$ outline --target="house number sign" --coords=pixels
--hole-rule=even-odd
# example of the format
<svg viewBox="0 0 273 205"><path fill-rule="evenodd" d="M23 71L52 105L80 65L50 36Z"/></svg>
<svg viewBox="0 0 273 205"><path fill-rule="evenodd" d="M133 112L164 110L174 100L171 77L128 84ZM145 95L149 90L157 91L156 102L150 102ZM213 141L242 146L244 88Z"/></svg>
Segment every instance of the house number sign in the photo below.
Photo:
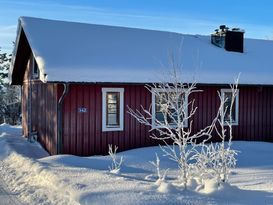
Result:
<svg viewBox="0 0 273 205"><path fill-rule="evenodd" d="M87 108L83 107L79 107L81 108L78 108L78 112L81 113L86 113L87 112Z"/></svg>

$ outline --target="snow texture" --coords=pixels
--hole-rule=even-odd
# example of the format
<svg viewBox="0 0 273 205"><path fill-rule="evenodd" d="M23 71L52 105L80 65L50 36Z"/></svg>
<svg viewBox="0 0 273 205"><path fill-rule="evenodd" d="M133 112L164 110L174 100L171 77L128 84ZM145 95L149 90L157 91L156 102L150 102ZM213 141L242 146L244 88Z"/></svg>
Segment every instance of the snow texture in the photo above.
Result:
<svg viewBox="0 0 273 205"><path fill-rule="evenodd" d="M119 82L140 83L157 82L160 77L159 73L166 72L170 63L170 56L175 57L177 62L183 65L182 73L185 81L190 82L195 81L198 83L232 83L232 78L241 73L240 84L273 84L272 76L273 60L272 56L273 48L273 41L267 40L245 39L244 46L244 53L230 52L211 44L209 36L179 34L178 33L101 25L77 23L26 17L21 17L19 21L26 35L42 74L42 81L103 82Z"/></svg>
<svg viewBox="0 0 273 205"><path fill-rule="evenodd" d="M17 200L16 194L10 192L8 189L6 184L3 180L1 174L0 175L0 205L22 205L18 199ZM1 165L1 160L0 162L0 167Z"/></svg>
<svg viewBox="0 0 273 205"><path fill-rule="evenodd" d="M151 147L143 148L117 153L117 158L122 156L126 159L119 175L109 173L108 167L112 162L109 156L80 157L69 155L48 156L38 143L31 143L19 135L22 129L5 125L0 125L0 157L1 155L0 173L10 190L17 194L26 204L39 204L43 205L48 204L100 204L126 205L130 204L137 205L155 205L166 204L171 205L178 204L193 205L191 204L202 205L230 204L261 205L272 204L273 200L273 144L262 142L233 142L234 149L239 150L238 161L238 168L232 171L230 178L231 185L223 183L220 187L216 186L216 181L208 181L200 191L183 190L183 188L178 186L173 183L174 178L177 174L177 168L176 164L165 157L159 147ZM148 162L154 160L155 152L159 155L162 169L170 169L165 182L161 182L159 186L154 184L158 177L154 171L154 166ZM196 183L193 179L190 183L189 187L195 187Z"/></svg>

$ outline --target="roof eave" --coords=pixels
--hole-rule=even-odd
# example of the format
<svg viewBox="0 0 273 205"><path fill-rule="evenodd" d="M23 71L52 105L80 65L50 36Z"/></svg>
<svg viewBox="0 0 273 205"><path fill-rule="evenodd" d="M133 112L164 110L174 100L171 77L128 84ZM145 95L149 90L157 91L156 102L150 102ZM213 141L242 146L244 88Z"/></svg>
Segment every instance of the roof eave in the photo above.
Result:
<svg viewBox="0 0 273 205"><path fill-rule="evenodd" d="M14 47L12 54L11 65L10 63L9 74L9 83L12 85L14 85L14 81L13 76L14 67L16 59L17 54L18 46L20 39L22 29L21 20L19 17L17 29L17 34Z"/></svg>
<svg viewBox="0 0 273 205"><path fill-rule="evenodd" d="M19 18L17 31L17 35L14 48L12 55L11 63L9 71L9 83L12 85L22 85L26 66L27 64L28 58L31 52L31 49L26 36L23 28L21 19Z"/></svg>

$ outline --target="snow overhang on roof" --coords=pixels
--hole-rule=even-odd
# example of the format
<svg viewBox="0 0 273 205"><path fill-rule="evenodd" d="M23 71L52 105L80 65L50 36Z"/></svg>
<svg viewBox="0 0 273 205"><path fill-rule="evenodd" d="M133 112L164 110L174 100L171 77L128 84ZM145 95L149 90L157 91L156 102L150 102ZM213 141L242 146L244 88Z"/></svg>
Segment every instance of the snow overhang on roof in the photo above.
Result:
<svg viewBox="0 0 273 205"><path fill-rule="evenodd" d="M50 20L26 17L21 17L19 20L20 24L41 71L46 78L41 79L45 82L47 81L76 82L109 82L142 83L157 82L162 79L161 73L167 73L171 67L171 55L175 58L175 63L182 63L182 75L185 81L191 81L194 79L199 83L209 83L224 84L233 82L233 78L241 73L240 83L245 84L273 84L273 59L272 55L273 51L273 41L263 40L245 39L244 46L245 44L244 53L229 52L210 44L210 36L188 35L168 32L111 26L79 23ZM22 54L17 51L15 59Z"/></svg>

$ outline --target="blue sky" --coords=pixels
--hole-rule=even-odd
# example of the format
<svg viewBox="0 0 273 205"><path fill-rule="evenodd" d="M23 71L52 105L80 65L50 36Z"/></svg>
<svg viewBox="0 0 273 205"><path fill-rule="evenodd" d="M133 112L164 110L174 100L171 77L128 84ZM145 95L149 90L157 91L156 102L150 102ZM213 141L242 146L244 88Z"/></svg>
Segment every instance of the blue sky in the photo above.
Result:
<svg viewBox="0 0 273 205"><path fill-rule="evenodd" d="M161 0L23 0L0 0L0 46L3 51L11 51L12 47L12 42L15 39L18 16L30 16L53 19L102 24L117 25L160 30L173 31L184 33L209 35L217 27L221 24L225 24L230 27L239 27L245 29L246 33L246 37L266 39L273 37L273 0L256 1L252 0Z"/></svg>

